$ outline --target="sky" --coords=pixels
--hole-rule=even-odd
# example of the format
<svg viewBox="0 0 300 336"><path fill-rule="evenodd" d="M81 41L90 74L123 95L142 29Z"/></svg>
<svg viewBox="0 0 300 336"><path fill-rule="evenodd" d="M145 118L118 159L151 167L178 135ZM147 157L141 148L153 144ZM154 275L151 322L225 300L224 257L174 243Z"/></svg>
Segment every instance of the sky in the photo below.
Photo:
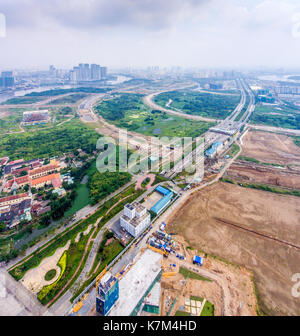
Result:
<svg viewBox="0 0 300 336"><path fill-rule="evenodd" d="M289 68L296 67L300 68L300 0L294 0L0 0L0 69L33 68L48 68L50 63L59 68L69 68L81 62L105 65L110 68L131 67L160 66L243 68L251 68L264 66Z"/></svg>

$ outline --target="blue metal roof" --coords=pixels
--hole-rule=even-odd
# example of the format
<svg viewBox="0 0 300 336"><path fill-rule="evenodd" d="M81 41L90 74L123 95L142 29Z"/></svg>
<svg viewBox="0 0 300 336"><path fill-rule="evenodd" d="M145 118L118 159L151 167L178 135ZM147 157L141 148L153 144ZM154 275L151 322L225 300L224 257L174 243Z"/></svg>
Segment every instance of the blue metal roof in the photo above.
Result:
<svg viewBox="0 0 300 336"><path fill-rule="evenodd" d="M164 195L169 195L167 194L171 193L171 191L161 186L157 186L155 190Z"/></svg>
<svg viewBox="0 0 300 336"><path fill-rule="evenodd" d="M195 262L202 265L202 258L199 256L194 256L194 262Z"/></svg>
<svg viewBox="0 0 300 336"><path fill-rule="evenodd" d="M150 210L154 212L156 214L158 214L171 199L173 196L173 192L168 191L169 193L158 201Z"/></svg>

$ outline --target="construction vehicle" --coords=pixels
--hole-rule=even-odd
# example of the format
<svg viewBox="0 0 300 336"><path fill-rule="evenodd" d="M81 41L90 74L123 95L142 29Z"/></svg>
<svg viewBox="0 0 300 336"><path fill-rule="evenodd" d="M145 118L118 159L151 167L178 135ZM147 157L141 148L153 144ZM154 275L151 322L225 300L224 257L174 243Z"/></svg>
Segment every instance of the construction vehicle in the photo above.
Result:
<svg viewBox="0 0 300 336"><path fill-rule="evenodd" d="M97 276L96 281L96 291L98 286L98 285L102 277L106 274L107 270L107 265L106 265L103 271Z"/></svg>
<svg viewBox="0 0 300 336"><path fill-rule="evenodd" d="M82 308L83 304L81 301L79 302L74 306L73 311L75 313L76 313Z"/></svg>
<svg viewBox="0 0 300 336"><path fill-rule="evenodd" d="M162 276L166 278L168 278L176 275L178 273L176 272L165 272L167 273L162 273Z"/></svg>
<svg viewBox="0 0 300 336"><path fill-rule="evenodd" d="M162 250L154 247L150 245L148 245L148 248L154 251L155 252L159 253L166 257L170 256L169 255L169 251L168 253L165 249Z"/></svg>

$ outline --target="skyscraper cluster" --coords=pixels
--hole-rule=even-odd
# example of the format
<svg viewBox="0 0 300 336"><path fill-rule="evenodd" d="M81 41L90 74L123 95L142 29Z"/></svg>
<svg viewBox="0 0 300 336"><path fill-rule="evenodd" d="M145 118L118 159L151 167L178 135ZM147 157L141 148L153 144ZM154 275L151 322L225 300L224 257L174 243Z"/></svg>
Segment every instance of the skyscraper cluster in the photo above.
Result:
<svg viewBox="0 0 300 336"><path fill-rule="evenodd" d="M91 81L102 80L106 79L107 75L107 67L101 67L100 65L96 64L86 64L80 63L79 65L74 67L70 72L70 80L74 82L83 81Z"/></svg>

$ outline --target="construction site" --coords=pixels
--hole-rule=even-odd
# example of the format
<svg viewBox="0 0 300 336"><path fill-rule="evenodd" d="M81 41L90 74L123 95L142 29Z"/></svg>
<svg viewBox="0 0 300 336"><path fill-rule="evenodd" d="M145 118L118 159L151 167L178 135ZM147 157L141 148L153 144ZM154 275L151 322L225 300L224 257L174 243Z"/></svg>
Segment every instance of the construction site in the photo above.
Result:
<svg viewBox="0 0 300 336"><path fill-rule="evenodd" d="M199 251L190 248L181 236L176 236L166 233L167 224L163 222L158 230L154 231L147 239L134 259L115 274L116 268L104 269L98 276L94 287L82 297L80 301L75 304L68 315L77 316L89 315L108 316L194 316L257 315L257 302L254 292L254 287L251 273L244 268L238 268L213 259Z"/></svg>
<svg viewBox="0 0 300 336"><path fill-rule="evenodd" d="M240 157L234 162L226 172L225 176L239 182L258 183L295 190L300 190L300 147L296 146L292 138L285 135L276 134L256 131L249 131L243 139L243 150Z"/></svg>
<svg viewBox="0 0 300 336"><path fill-rule="evenodd" d="M259 307L263 312L273 315L296 315L300 313L299 303L290 294L293 283L291 279L296 272L299 264L299 232L298 227L300 220L299 213L300 197L284 195L241 187L230 183L217 183L193 194L172 216L168 221L168 231L184 237L188 245L205 253L209 256L212 263L220 258L225 260L224 268L228 277L231 263L235 265L237 270L241 267L253 272L253 278L255 282L259 299ZM236 277L230 277L232 282Z"/></svg>

